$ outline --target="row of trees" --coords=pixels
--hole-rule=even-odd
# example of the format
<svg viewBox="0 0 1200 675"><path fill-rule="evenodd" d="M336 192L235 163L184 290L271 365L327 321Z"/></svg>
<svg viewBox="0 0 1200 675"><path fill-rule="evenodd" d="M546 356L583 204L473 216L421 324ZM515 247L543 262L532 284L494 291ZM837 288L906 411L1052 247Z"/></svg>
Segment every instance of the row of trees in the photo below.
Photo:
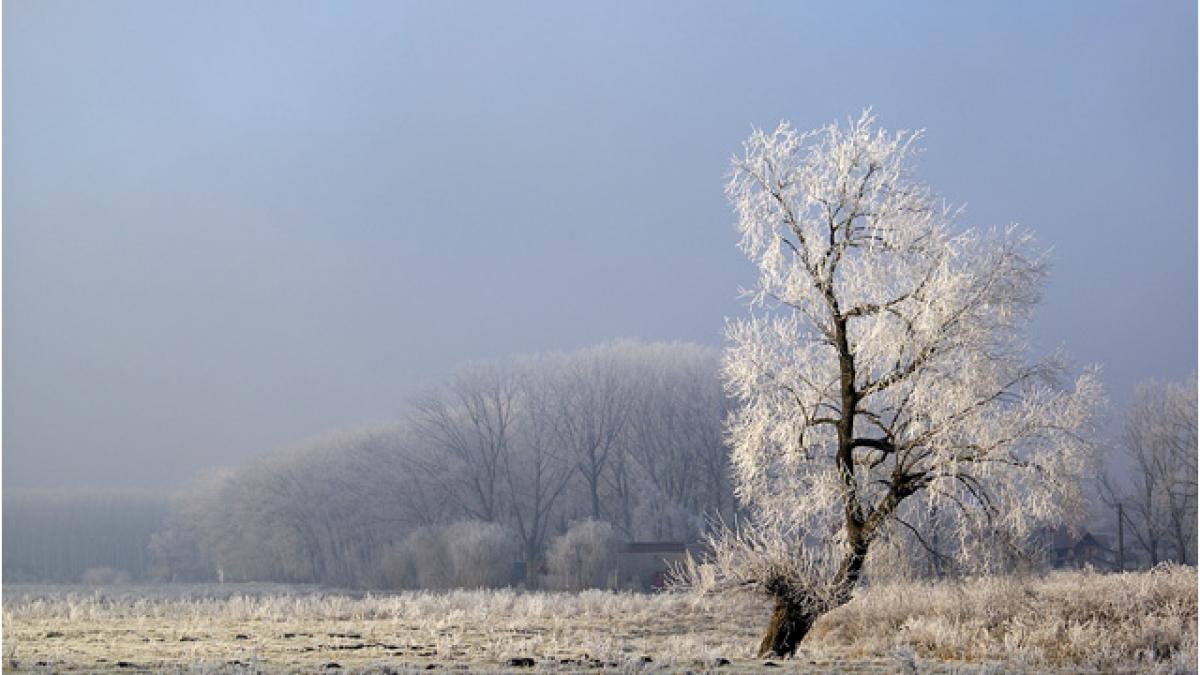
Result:
<svg viewBox="0 0 1200 675"><path fill-rule="evenodd" d="M394 427L332 436L237 469L208 476L181 498L152 545L162 578L309 581L358 586L394 584L397 574L386 566L413 531L465 521L497 525L515 545L514 560L541 561L554 537L565 533L572 520L606 521L623 539L686 540L698 538L708 518L731 518L736 508L723 432L727 403L718 377L719 353L691 344L619 342L580 351L467 367L417 399L405 419Z"/></svg>
<svg viewBox="0 0 1200 675"><path fill-rule="evenodd" d="M73 582L84 581L109 581L150 576L153 560L147 545L162 526L170 505L166 496L136 492L75 492L8 489L3 494L3 577L6 582L39 581Z"/></svg>
<svg viewBox="0 0 1200 675"><path fill-rule="evenodd" d="M694 538L713 513L728 518L734 507L729 482L722 482L721 416L726 414L714 382L717 365L713 352L691 346L624 343L578 353L467 369L423 397L404 424L378 430L331 436L301 448L272 455L240 469L211 473L170 504L164 496L127 493L75 493L9 490L4 493L4 578L10 581L161 578L178 580L257 579L432 588L510 583L513 560L547 561L541 568L526 572L533 583L569 588L592 576L584 563L570 567L587 527L568 528L581 517L594 528L608 527L613 539L661 540ZM1127 414L1120 447L1126 466L1101 477L1099 513L1092 524L1114 521L1118 503L1124 512L1125 567L1168 561L1196 562L1196 381L1142 384ZM596 421L560 421L553 438L579 439L583 428L603 429L613 407L624 406L622 432L612 444L529 445L518 431L532 410L513 407L500 439L495 474L468 455L437 455L452 430L461 443L488 424L450 425L448 396L489 391L478 383L556 372L560 378L606 360L624 363L622 393ZM952 556L973 555L1005 568L1025 562L1003 539L960 547L952 518L936 506L925 516L922 538L895 536L881 540L873 558L877 570L921 576L951 573L958 565ZM594 501L585 469L603 460ZM489 493L497 506L487 522L478 506ZM561 414L583 396L555 400ZM490 474L496 476L492 492L477 489ZM630 477L636 490L622 489Z"/></svg>

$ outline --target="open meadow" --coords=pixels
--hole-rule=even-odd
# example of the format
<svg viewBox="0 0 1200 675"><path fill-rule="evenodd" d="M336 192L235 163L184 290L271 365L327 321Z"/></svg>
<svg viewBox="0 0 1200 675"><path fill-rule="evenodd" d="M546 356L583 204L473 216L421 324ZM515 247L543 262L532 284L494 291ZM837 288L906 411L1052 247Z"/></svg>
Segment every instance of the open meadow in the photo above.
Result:
<svg viewBox="0 0 1200 675"><path fill-rule="evenodd" d="M646 595L592 591L577 593L528 593L510 590L373 593L261 584L81 587L8 585L3 589L4 667L5 672L181 672L190 673L321 672L396 673L439 669L476 672L548 671L567 672L833 672L1148 672L1196 672L1196 573L1193 567L1176 566L1111 576L1085 572L1056 572L1042 578L875 585L862 588L853 601L820 619L795 659L763 660L754 655L768 616L768 605L758 599L670 594Z"/></svg>
<svg viewBox="0 0 1200 675"><path fill-rule="evenodd" d="M0 675L525 673L1199 675L1200 379L1197 141L1200 1L900 2L273 0L0 0L0 250L0 395Z"/></svg>

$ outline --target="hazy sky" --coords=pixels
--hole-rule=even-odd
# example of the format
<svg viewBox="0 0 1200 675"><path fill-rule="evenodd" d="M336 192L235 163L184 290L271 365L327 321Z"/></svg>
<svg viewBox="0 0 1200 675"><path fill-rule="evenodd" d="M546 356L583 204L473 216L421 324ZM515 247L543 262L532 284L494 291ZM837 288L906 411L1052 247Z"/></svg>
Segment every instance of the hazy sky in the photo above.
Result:
<svg viewBox="0 0 1200 675"><path fill-rule="evenodd" d="M752 283L722 190L729 159L752 128L787 119L805 129L873 107L884 127L929 129L920 174L952 203L969 203L964 225L1022 223L1054 250L1055 265L1033 335L1042 348L1063 344L1078 364L1099 363L1117 404L1145 377L1182 377L1197 368L1196 2L789 3L175 2L5 0L3 7L3 486L98 486L174 488L206 466L234 463L330 429L394 420L414 393L464 361L586 345L618 337L722 343L723 318L743 311L736 289Z"/></svg>

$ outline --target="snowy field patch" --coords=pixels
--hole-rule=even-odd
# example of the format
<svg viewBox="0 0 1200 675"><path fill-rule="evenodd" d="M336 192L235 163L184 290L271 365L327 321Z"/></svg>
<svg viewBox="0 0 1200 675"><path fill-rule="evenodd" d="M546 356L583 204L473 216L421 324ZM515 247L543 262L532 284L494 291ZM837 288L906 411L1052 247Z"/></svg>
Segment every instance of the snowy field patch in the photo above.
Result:
<svg viewBox="0 0 1200 675"><path fill-rule="evenodd" d="M1196 569L1175 567L1122 575L1059 572L1038 579L984 579L961 582L882 584L861 589L853 601L820 620L796 659L768 661L753 656L768 618L769 604L756 599L672 594L526 593L512 590L370 593L297 586L257 584L80 587L5 585L4 590L4 671L9 672L179 672L183 673L316 672L394 673L433 670L481 672L847 672L870 673L913 672L976 673L1023 672L1196 672Z"/></svg>

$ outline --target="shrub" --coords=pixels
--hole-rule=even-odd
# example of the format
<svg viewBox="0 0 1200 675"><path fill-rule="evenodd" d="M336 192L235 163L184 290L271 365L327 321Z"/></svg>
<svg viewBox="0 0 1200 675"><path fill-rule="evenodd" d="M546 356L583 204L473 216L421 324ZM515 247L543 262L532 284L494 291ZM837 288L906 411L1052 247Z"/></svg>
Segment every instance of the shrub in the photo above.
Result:
<svg viewBox="0 0 1200 675"><path fill-rule="evenodd" d="M401 543L397 551L398 562L407 573L405 586L414 588L435 589L452 587L452 578L448 556L439 528L423 527L412 532Z"/></svg>
<svg viewBox="0 0 1200 675"><path fill-rule="evenodd" d="M511 535L501 525L477 521L464 521L447 526L425 527L413 531L397 546L386 552L381 559L379 576L384 585L391 587L433 589L458 588L492 588L507 585L510 579L512 563L516 555L516 546Z"/></svg>
<svg viewBox="0 0 1200 675"><path fill-rule="evenodd" d="M85 585L102 585L125 584L129 583L130 578L127 572L116 570L110 567L88 568L80 577L80 582Z"/></svg>
<svg viewBox="0 0 1200 675"><path fill-rule="evenodd" d="M498 524L475 521L464 521L446 527L441 533L453 577L454 586L468 588L491 588L505 586L510 582L512 563L516 559L517 547L511 534Z"/></svg>
<svg viewBox="0 0 1200 675"><path fill-rule="evenodd" d="M381 554L378 569L375 575L375 584L384 588L402 588L409 589L419 587L416 581L416 571L412 559L408 554L407 549L403 543L387 549Z"/></svg>
<svg viewBox="0 0 1200 675"><path fill-rule="evenodd" d="M607 577L614 568L617 542L612 526L608 523L588 519L572 523L565 534L554 540L547 554L547 562L553 577L552 584L565 589L576 590L592 587L603 587L607 585Z"/></svg>

